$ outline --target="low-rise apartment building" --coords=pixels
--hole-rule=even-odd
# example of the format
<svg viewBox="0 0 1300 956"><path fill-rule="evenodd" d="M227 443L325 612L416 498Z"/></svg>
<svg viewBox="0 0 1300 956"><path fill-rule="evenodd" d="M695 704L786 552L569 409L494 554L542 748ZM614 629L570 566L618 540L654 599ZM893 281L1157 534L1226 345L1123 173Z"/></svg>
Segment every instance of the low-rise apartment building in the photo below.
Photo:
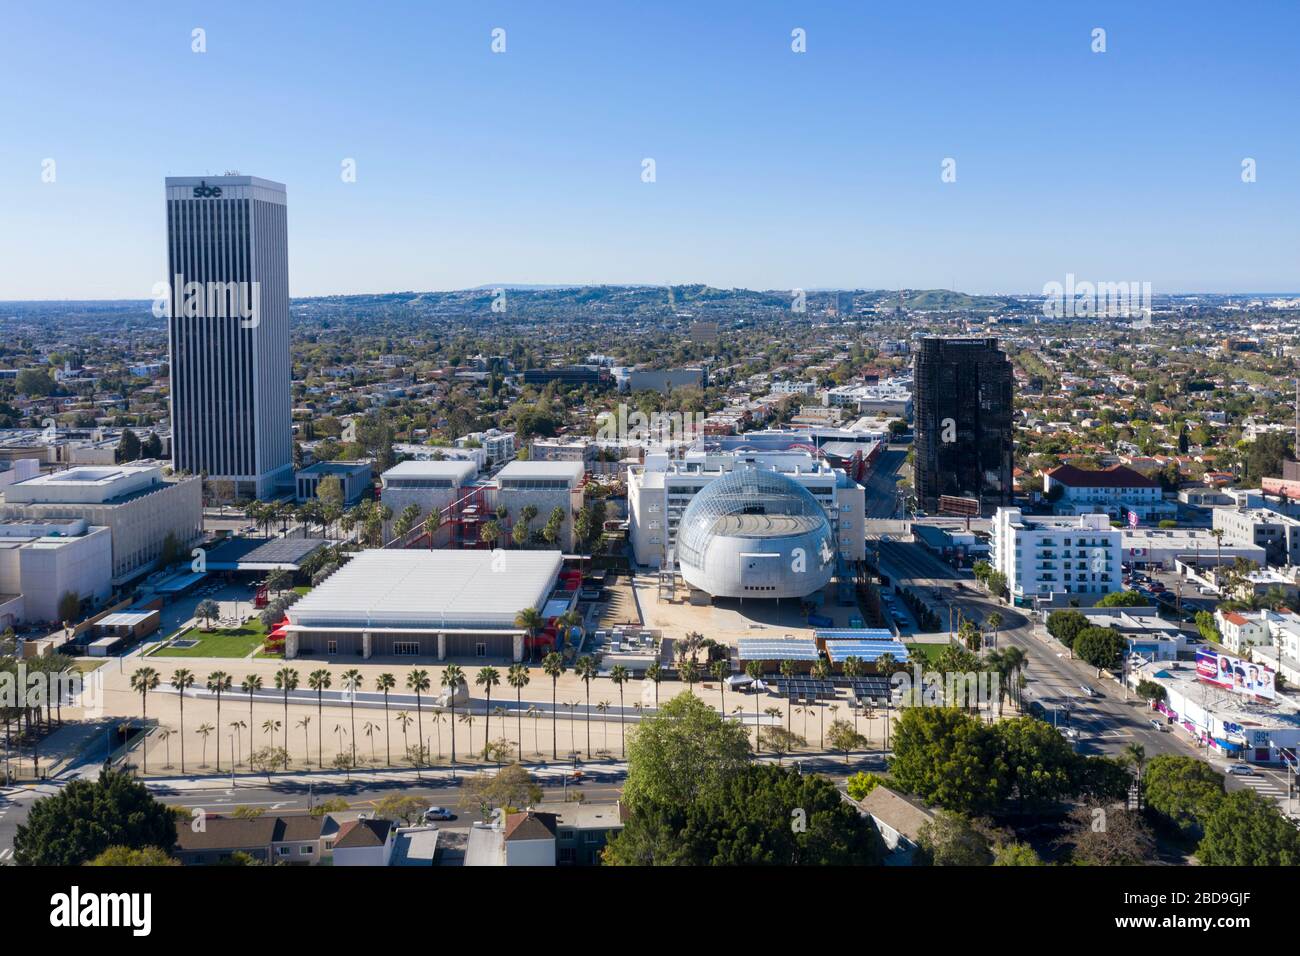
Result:
<svg viewBox="0 0 1300 956"><path fill-rule="evenodd" d="M1111 527L1105 514L1086 514L1073 517L1048 517L1026 516L1019 509L1002 507L993 516L991 546L993 567L1005 576L1013 604L1030 607L1033 603L1058 604L1075 598L1083 605L1093 604L1106 594L1122 589L1121 531Z"/></svg>

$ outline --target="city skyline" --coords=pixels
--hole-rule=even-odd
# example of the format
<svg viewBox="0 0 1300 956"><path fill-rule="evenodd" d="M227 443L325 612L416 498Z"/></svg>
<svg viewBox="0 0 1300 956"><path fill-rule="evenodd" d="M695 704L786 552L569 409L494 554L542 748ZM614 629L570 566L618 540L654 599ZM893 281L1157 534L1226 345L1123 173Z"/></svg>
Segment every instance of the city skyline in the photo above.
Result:
<svg viewBox="0 0 1300 956"><path fill-rule="evenodd" d="M197 16L164 8L129 30L108 12L84 5L73 13L15 10L11 35L32 39L4 51L11 86L55 54L67 65L38 98L7 103L11 143L0 161L0 194L10 227L0 239L0 300L137 299L165 276L159 249L166 223L152 186L160 175L251 168L288 185L293 197L292 296L474 288L485 285L708 284L722 288L906 288L1031 295L1071 273L1091 281L1150 281L1157 294L1273 292L1300 287L1290 256L1295 231L1278 212L1300 198L1286 167L1298 134L1285 123L1290 73L1283 9L1273 18L1180 18L1108 4L1077 13L1017 3L990 13L947 5L879 20L861 11L790 12L772 4L700 13L676 4L651 21L589 5L555 15L508 4L486 11L427 13L414 5L396 6L382 29L356 33L344 13L301 21L293 11L259 11L254 30L244 8ZM260 97L270 106L240 119L237 137L187 134ZM1105 52L1094 52L1096 29L1105 29Z"/></svg>

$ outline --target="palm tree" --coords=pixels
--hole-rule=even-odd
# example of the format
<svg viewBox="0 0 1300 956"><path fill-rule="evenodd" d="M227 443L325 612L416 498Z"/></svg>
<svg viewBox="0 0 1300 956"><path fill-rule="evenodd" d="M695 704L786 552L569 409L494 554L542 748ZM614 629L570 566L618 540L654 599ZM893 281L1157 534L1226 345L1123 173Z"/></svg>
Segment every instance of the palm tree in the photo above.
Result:
<svg viewBox="0 0 1300 956"><path fill-rule="evenodd" d="M290 693L299 687L299 674L296 669L285 667L278 670L275 675L276 688L282 691L284 710L284 770L288 771L288 731L289 727L288 704L288 698Z"/></svg>
<svg viewBox="0 0 1300 956"><path fill-rule="evenodd" d="M825 659L819 659L813 665L811 669L811 676L815 679L821 681L829 680L830 674L830 670L829 665ZM818 708L820 723L820 745L823 750L825 749L824 738L824 728L825 706L819 703Z"/></svg>
<svg viewBox="0 0 1300 956"><path fill-rule="evenodd" d="M355 714L355 693L361 687L363 680L362 675L356 668L345 671L341 677L341 685L348 694L350 712L352 747L352 762L354 766L357 764L356 753Z"/></svg>
<svg viewBox="0 0 1300 956"><path fill-rule="evenodd" d="M177 692L180 709L180 731L181 771L183 776L185 772L184 729L184 703L186 692L195 682L195 678L192 672L185 668L179 668L173 672L170 683Z"/></svg>
<svg viewBox="0 0 1300 956"><path fill-rule="evenodd" d="M206 766L206 747L210 734L216 729L213 724L204 722L194 731L203 738L203 746L201 766Z"/></svg>
<svg viewBox="0 0 1300 956"><path fill-rule="evenodd" d="M996 646L996 638L998 630L1003 622L1003 618L1000 612L995 610L990 613L986 619L986 623L992 632L993 638L993 642Z"/></svg>
<svg viewBox="0 0 1300 956"><path fill-rule="evenodd" d="M574 726L575 722L572 715L578 704L577 700L572 702L562 702L562 705L566 707L569 712L568 723L570 727L570 755L576 755L576 742L575 738L576 730Z"/></svg>
<svg viewBox="0 0 1300 956"><path fill-rule="evenodd" d="M372 763L377 762L375 751L374 732L378 729L378 725L370 721L363 722L363 731L370 741L372 748Z"/></svg>
<svg viewBox="0 0 1300 956"><path fill-rule="evenodd" d="M1146 760L1145 748L1142 745L1135 742L1131 742L1124 747L1123 756L1124 761L1133 765L1135 769L1138 784L1140 785L1142 770Z"/></svg>
<svg viewBox="0 0 1300 956"><path fill-rule="evenodd" d="M460 722L466 725L470 743L469 745L472 749L473 741L473 726L475 718L471 711L467 711L460 716ZM455 719L454 712L450 719L452 726L452 741L453 757L452 764L454 773L455 762L454 757L454 749L455 731L454 726L456 718ZM485 750L485 760L486 758L486 748Z"/></svg>
<svg viewBox="0 0 1300 956"><path fill-rule="evenodd" d="M407 731L411 730L411 723L414 718L404 710L399 710L395 718L398 725L402 730L402 745L406 750L407 754L411 753L411 737L407 736ZM420 779L420 762L416 760L415 771L416 779Z"/></svg>
<svg viewBox="0 0 1300 956"><path fill-rule="evenodd" d="M303 729L304 733L305 759L307 768L309 767L310 757L308 729L312 719L309 715L305 715L297 721L297 725Z"/></svg>
<svg viewBox="0 0 1300 956"><path fill-rule="evenodd" d="M655 706L657 711L659 704L659 685L663 678L663 669L657 661L648 666L645 673L645 678L651 681L654 685L655 697Z"/></svg>
<svg viewBox="0 0 1300 956"><path fill-rule="evenodd" d="M530 646L530 657L535 656L536 644L535 639L537 635L545 625L545 620L537 608L529 607L520 611L516 616L514 622L515 626L526 631Z"/></svg>
<svg viewBox="0 0 1300 956"><path fill-rule="evenodd" d="M263 721L262 727L263 731L268 734L269 742L269 746L273 746L274 742L274 735L281 729L282 723L279 719L269 718Z"/></svg>
<svg viewBox="0 0 1300 956"><path fill-rule="evenodd" d="M308 681L308 686L317 693L318 701L318 766L323 769L323 745L322 741L323 719L323 690L330 688L332 681L330 672L325 669L318 669L309 674Z"/></svg>
<svg viewBox="0 0 1300 956"><path fill-rule="evenodd" d="M842 665L842 674L851 681L861 675L863 668L863 663L860 657L851 655L846 657ZM852 683L850 683L850 705L853 711L854 719L854 731L856 734L858 727L858 712L856 691Z"/></svg>
<svg viewBox="0 0 1300 956"><path fill-rule="evenodd" d="M415 693L417 700L417 752L422 758L425 752L422 725L422 695L430 689L431 683L427 670L414 669L408 673L405 683L406 687ZM419 767L417 763L417 777L419 777Z"/></svg>
<svg viewBox="0 0 1300 956"><path fill-rule="evenodd" d="M442 756L441 743L441 724L446 722L445 712L436 706L431 709L431 720L435 728L437 743L437 756L440 761Z"/></svg>
<svg viewBox="0 0 1300 956"><path fill-rule="evenodd" d="M1216 542L1216 571L1221 565L1221 544L1226 532L1223 528L1215 528L1210 531Z"/></svg>
<svg viewBox="0 0 1300 956"><path fill-rule="evenodd" d="M530 719L534 727L534 752L536 756L541 754L539 743L537 723L542 713L540 709L535 705L530 704L526 714Z"/></svg>
<svg viewBox="0 0 1300 956"><path fill-rule="evenodd" d="M240 690L248 695L249 709L249 715L248 726L252 726L254 722L253 712L254 696L255 691L260 690L263 685L263 680L261 676L255 674L246 676L241 682L240 686Z"/></svg>
<svg viewBox="0 0 1300 956"><path fill-rule="evenodd" d="M624 700L624 685L630 680L631 674L625 666L620 664L611 667L610 678L618 687L620 712L619 716L621 749L622 756L626 759Z"/></svg>
<svg viewBox="0 0 1300 956"><path fill-rule="evenodd" d="M210 599L204 599L198 603L194 612L196 617L203 619L206 630L210 630L212 619L219 617L220 612L219 605L214 601Z"/></svg>
<svg viewBox="0 0 1300 956"><path fill-rule="evenodd" d="M164 742L165 746L165 757L166 763L164 769L171 769L170 756L170 739L177 731L167 727L160 727L159 736Z"/></svg>
<svg viewBox="0 0 1300 956"><path fill-rule="evenodd" d="M246 722L242 720L233 720L228 725L236 733L236 749L234 758L235 762L234 766L238 766L242 752L242 731L251 726ZM252 743L250 734L250 753Z"/></svg>
<svg viewBox="0 0 1300 956"><path fill-rule="evenodd" d="M455 697L459 686L465 682L464 674L459 665L449 664L444 668L441 678L441 686L448 688L449 692L448 696L451 714L451 763L454 776L456 761L455 724L456 717L455 708Z"/></svg>
<svg viewBox="0 0 1300 956"><path fill-rule="evenodd" d="M575 662L575 673L583 682L586 688L586 729L587 745L586 750L589 758L591 756L590 729L590 681L598 675L598 665L594 658L588 655L584 655Z"/></svg>
<svg viewBox="0 0 1300 956"><path fill-rule="evenodd" d="M338 738L338 752L337 756L347 758L342 746L342 737L348 735L347 729L340 723L335 726L334 731ZM351 758L346 760L348 772L347 779L350 780L350 768L355 765L355 748L353 745Z"/></svg>
<svg viewBox="0 0 1300 956"><path fill-rule="evenodd" d="M530 681L530 676L527 666L521 663L515 663L510 666L507 673L507 683L516 690L516 705L518 748L519 758L522 763L523 757L522 728L522 714L521 694L523 687L527 686Z"/></svg>
<svg viewBox="0 0 1300 956"><path fill-rule="evenodd" d="M160 680L158 673L154 668L145 666L138 669L133 673L130 679L130 685L132 689L141 695L142 709L143 738L147 745L147 694L158 687ZM143 745L141 749L143 773L147 774L147 746Z"/></svg>
<svg viewBox="0 0 1300 956"><path fill-rule="evenodd" d="M761 661L748 661L744 670L754 683L753 688L755 696L755 754L761 754L761 742L759 736L759 695L757 685L761 678L763 671Z"/></svg>
<svg viewBox="0 0 1300 956"><path fill-rule="evenodd" d="M390 673L381 673L376 679L376 687L384 694L384 705L386 740L386 764L391 767L391 726L388 715L389 709L389 693L396 685L396 677Z"/></svg>
<svg viewBox="0 0 1300 956"><path fill-rule="evenodd" d="M606 744L606 748L600 752L608 753L607 734L607 713L611 705L608 700L602 700L597 703L596 707L597 711L602 717L602 739Z"/></svg>
<svg viewBox="0 0 1300 956"><path fill-rule="evenodd" d="M558 715L556 699L558 678L565 670L563 659L559 653L552 651L546 655L542 662L542 668L545 674L551 677L553 686L552 701L553 735L553 759L558 760L558 748L557 725Z"/></svg>
<svg viewBox="0 0 1300 956"><path fill-rule="evenodd" d="M719 684L721 696L720 712L725 714L726 710L725 699L725 680L731 668L727 660L720 659L712 662L709 666L709 671L711 675Z"/></svg>
<svg viewBox="0 0 1300 956"><path fill-rule="evenodd" d="M476 686L483 687L486 691L485 714L485 736L484 759L487 760L490 734L491 698L492 688L500 685L501 681L499 673L495 667L487 666L479 669L475 679Z"/></svg>
<svg viewBox="0 0 1300 956"><path fill-rule="evenodd" d="M216 671L207 676L207 689L216 695L217 709L217 726L220 726L220 715L222 695L230 690L233 684L232 676L223 671ZM220 773L220 747L218 746L216 758L216 770Z"/></svg>

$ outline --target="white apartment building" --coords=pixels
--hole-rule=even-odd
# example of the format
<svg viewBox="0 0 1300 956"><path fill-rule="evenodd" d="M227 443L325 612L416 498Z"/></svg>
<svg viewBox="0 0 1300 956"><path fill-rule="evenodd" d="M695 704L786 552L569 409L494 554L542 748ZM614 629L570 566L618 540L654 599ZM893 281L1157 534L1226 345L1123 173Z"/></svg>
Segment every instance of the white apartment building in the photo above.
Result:
<svg viewBox="0 0 1300 956"><path fill-rule="evenodd" d="M493 428L482 432L471 433L456 439L456 446L460 448L474 447L475 442L484 450L488 463L493 464L514 459L516 452L516 432L504 432Z"/></svg>
<svg viewBox="0 0 1300 956"><path fill-rule="evenodd" d="M659 568L675 547L678 526L687 505L704 486L744 464L775 470L804 486L822 504L836 536L840 555L847 561L859 561L865 558L865 494L863 486L803 450L762 452L690 450L677 459L661 452L647 454L644 464L629 467L628 478L629 534L637 564Z"/></svg>
<svg viewBox="0 0 1300 956"><path fill-rule="evenodd" d="M1213 616L1224 646L1234 654L1240 655L1250 646L1272 644L1272 635L1267 617L1268 611L1243 613L1234 611L1228 611L1218 608Z"/></svg>
<svg viewBox="0 0 1300 956"><path fill-rule="evenodd" d="M0 520L0 628L27 622L61 623L57 605L65 594L72 593L83 601L103 602L111 594L112 542L109 528L91 526L84 518L46 520Z"/></svg>
<svg viewBox="0 0 1300 956"><path fill-rule="evenodd" d="M1050 497L1058 487L1060 496L1053 507L1058 515L1075 515L1091 513L1103 513L1116 520L1127 521L1128 512L1134 512L1141 521L1156 521L1177 516L1176 504L1165 501L1159 484L1139 472L1122 465L1100 470L1083 469L1070 465L1064 465L1044 473L1044 493Z"/></svg>
<svg viewBox="0 0 1300 956"><path fill-rule="evenodd" d="M177 557L187 557L190 549L202 539L202 479L196 476L166 478L160 465L117 465L113 466L80 466L18 482L4 488L0 518L18 521L84 518L90 525L108 528L112 537L112 584L117 586L156 568L169 536L175 545Z"/></svg>
<svg viewBox="0 0 1300 956"><path fill-rule="evenodd" d="M1122 542L1120 529L1112 529L1105 514L1087 514L1074 517L1052 517L1024 516L1018 508L998 508L992 523L992 565L1005 576L1013 603L1029 607L1037 598L1044 603L1062 603L1076 597L1081 605L1091 605L1108 593L1122 589Z"/></svg>
<svg viewBox="0 0 1300 956"><path fill-rule="evenodd" d="M1300 565L1300 520L1261 508L1216 508L1213 512L1213 528L1225 531L1225 541L1250 543L1264 548L1269 563L1277 565Z"/></svg>
<svg viewBox="0 0 1300 956"><path fill-rule="evenodd" d="M823 405L830 407L851 408L861 414L886 415L911 420L913 409L913 400L910 382L889 380L873 384L844 385L826 390L822 395Z"/></svg>

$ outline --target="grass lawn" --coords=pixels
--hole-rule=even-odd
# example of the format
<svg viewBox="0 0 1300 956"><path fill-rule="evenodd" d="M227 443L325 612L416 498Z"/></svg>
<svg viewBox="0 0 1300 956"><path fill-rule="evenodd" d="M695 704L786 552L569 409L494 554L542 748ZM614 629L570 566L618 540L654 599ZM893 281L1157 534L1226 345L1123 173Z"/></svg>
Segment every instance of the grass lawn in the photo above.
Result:
<svg viewBox="0 0 1300 956"><path fill-rule="evenodd" d="M180 648L168 646L159 649L149 656L166 657L220 657L243 658L262 645L266 637L266 629L259 619L254 618L238 628L206 631L200 626L193 628L178 637L188 640L196 640L200 642L192 647Z"/></svg>
<svg viewBox="0 0 1300 956"><path fill-rule="evenodd" d="M938 658L949 645L947 644L931 644L907 643L909 650L914 649L925 657L926 661L930 664L934 664Z"/></svg>

